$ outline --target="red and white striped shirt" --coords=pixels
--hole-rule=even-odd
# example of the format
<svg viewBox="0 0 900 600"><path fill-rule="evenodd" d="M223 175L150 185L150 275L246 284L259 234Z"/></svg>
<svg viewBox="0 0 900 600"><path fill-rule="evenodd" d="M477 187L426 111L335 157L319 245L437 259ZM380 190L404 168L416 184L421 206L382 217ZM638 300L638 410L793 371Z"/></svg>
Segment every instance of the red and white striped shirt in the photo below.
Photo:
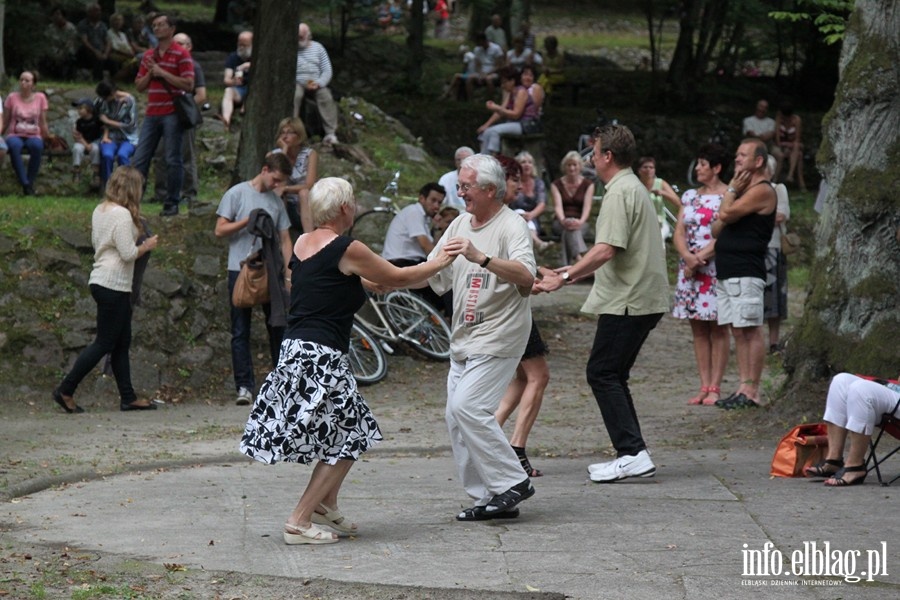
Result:
<svg viewBox="0 0 900 600"><path fill-rule="evenodd" d="M178 44L173 42L165 52L161 54L158 48L147 50L143 55L136 80L146 76L149 70L146 65L148 60L152 59L163 69L179 77L194 78L194 70L190 52ZM161 78L154 77L150 81L148 89L148 102L146 112L146 116L161 116L174 113L173 95L186 93L169 84L171 91L167 90Z"/></svg>

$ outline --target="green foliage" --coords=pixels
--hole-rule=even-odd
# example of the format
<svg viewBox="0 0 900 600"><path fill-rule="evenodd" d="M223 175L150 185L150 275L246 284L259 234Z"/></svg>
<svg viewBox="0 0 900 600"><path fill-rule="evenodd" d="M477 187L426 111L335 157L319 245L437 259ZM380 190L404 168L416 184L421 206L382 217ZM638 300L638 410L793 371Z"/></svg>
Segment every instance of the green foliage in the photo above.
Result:
<svg viewBox="0 0 900 600"><path fill-rule="evenodd" d="M767 14L774 20L794 23L811 21L823 36L825 43L830 45L839 42L843 39L847 24L847 18L854 8L855 0L800 0L798 7L802 10L794 11L772 11Z"/></svg>

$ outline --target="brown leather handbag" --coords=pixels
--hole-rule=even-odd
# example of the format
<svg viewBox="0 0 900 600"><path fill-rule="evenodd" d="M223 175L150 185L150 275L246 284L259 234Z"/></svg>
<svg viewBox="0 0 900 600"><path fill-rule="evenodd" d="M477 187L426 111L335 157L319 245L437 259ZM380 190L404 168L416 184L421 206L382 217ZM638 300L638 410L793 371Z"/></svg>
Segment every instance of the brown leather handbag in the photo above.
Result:
<svg viewBox="0 0 900 600"><path fill-rule="evenodd" d="M241 269L234 285L232 296L232 304L238 308L248 308L269 303L270 297L266 264L261 250L248 256L241 264Z"/></svg>

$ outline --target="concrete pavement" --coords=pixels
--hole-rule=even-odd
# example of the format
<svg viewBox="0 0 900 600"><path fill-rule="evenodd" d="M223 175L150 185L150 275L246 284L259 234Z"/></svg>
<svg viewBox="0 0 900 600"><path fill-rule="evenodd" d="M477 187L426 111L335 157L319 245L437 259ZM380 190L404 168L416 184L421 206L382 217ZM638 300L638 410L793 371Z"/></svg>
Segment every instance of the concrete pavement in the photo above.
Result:
<svg viewBox="0 0 900 600"><path fill-rule="evenodd" d="M349 473L340 508L361 526L359 535L329 546L285 546L280 530L311 470L301 465L266 466L243 459L237 452L203 464L120 475L42 491L4 505L3 521L18 523L9 535L27 543L60 544L156 562L185 564L189 568L418 587L519 592L554 592L574 599L623 598L738 598L783 593L802 598L900 598L900 537L895 516L899 488L878 488L876 482L850 489L830 489L808 480L770 479L768 473L769 452L755 449L709 450L659 449L652 455L659 469L656 478L597 485L587 479L586 465L603 457L539 459L546 476L534 479L537 495L523 504L519 520L459 523L452 518L467 503L447 449L434 449L430 455L395 447L387 451L374 450ZM822 562L843 576L827 577ZM799 578L789 573L791 568L810 573ZM861 576L862 582L849 583L844 576Z"/></svg>

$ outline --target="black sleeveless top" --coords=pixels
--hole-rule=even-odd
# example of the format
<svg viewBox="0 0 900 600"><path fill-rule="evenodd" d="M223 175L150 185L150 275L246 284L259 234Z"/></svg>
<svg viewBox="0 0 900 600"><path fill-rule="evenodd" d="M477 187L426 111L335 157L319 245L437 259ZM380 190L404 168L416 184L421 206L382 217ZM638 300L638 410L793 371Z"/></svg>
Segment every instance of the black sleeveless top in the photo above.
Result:
<svg viewBox="0 0 900 600"><path fill-rule="evenodd" d="M774 227L776 212L774 208L768 216L755 213L744 217L735 223L727 224L720 233L715 246L715 260L718 280L741 277L753 277L766 280L765 258Z"/></svg>
<svg viewBox="0 0 900 600"><path fill-rule="evenodd" d="M292 287L287 329L284 338L289 339L298 339L325 345L345 353L349 352L349 342L354 315L367 299L358 275L346 275L339 270L338 264L353 239L346 236L338 236L316 254L302 261L295 257L291 260L292 276Z"/></svg>

